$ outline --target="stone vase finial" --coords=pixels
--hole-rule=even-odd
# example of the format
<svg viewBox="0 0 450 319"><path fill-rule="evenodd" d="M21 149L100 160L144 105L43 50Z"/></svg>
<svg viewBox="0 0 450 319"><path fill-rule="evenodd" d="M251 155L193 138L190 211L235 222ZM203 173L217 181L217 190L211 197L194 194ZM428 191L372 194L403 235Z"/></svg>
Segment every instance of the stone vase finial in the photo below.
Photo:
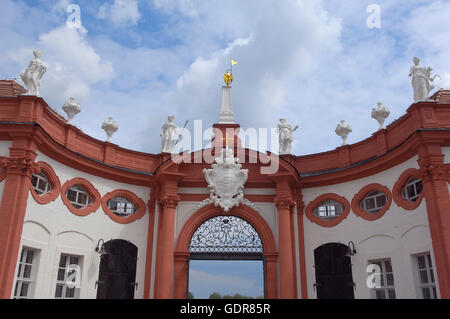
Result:
<svg viewBox="0 0 450 319"><path fill-rule="evenodd" d="M341 120L339 124L337 126L335 130L335 133L342 138L343 142L341 146L348 145L346 141L349 133L352 132L352 129L350 125L348 123L346 126L345 121L346 120Z"/></svg>
<svg viewBox="0 0 450 319"><path fill-rule="evenodd" d="M74 97L70 97L68 101L66 101L64 105L62 107L63 111L67 114L68 121L68 125L69 124L73 125L72 121L75 116L81 111L81 107L79 103L75 102L75 98Z"/></svg>
<svg viewBox="0 0 450 319"><path fill-rule="evenodd" d="M384 106L382 106L382 102L378 102L377 104L377 108L372 108L371 116L378 121L379 125L379 129L377 130L385 129L385 124L384 126L385 119L389 116L390 112L388 108Z"/></svg>
<svg viewBox="0 0 450 319"><path fill-rule="evenodd" d="M112 140L112 136L118 129L118 124L116 121L115 122L111 116L110 116L107 121L104 121L101 128L106 132L107 136L107 142L111 142Z"/></svg>

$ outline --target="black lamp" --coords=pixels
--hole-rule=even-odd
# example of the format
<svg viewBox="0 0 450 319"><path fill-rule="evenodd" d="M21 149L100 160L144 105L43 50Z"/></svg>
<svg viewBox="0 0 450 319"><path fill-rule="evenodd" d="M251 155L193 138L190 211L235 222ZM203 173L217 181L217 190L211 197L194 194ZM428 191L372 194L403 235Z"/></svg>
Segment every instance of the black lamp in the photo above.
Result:
<svg viewBox="0 0 450 319"><path fill-rule="evenodd" d="M108 253L105 248L104 245L105 244L103 239L101 239L98 241L97 248L96 246L95 250L100 256L101 257L102 257L108 254ZM100 241L102 242L101 247L100 245Z"/></svg>
<svg viewBox="0 0 450 319"><path fill-rule="evenodd" d="M351 241L349 241L348 245L348 249L346 255L344 255L350 257L355 255L357 251L356 251L354 243Z"/></svg>

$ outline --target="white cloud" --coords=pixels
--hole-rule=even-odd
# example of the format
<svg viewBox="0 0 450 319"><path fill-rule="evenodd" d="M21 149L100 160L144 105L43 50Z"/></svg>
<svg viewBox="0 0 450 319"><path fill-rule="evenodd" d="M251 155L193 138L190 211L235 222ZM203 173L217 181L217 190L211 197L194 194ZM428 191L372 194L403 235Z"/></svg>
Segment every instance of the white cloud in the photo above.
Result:
<svg viewBox="0 0 450 319"><path fill-rule="evenodd" d="M118 26L131 25L135 25L141 17L138 7L138 0L114 0L114 3L112 4L106 2L100 7L97 14L97 18L104 19L110 19L113 25Z"/></svg>
<svg viewBox="0 0 450 319"><path fill-rule="evenodd" d="M189 67L178 79L176 88L173 92L172 104L182 113L183 109L189 109L190 119L204 119L207 125L212 125L217 120L220 104L220 87L223 83L223 74L228 67L230 55L240 63L234 67L233 100L236 121L244 127L275 127L279 117L287 117L300 122L299 110L305 85L312 78L317 79L318 74L323 74L323 64L328 65L329 59L340 52L340 20L330 17L319 1L295 2L291 1L272 3L230 1L217 7L217 3L212 4L198 3L196 8L200 18L185 28L183 33L189 40L198 37L205 41L230 31L231 45L198 55ZM196 39L191 47L196 47ZM318 86L315 93L320 94ZM230 10L236 14L227 14Z"/></svg>
<svg viewBox="0 0 450 319"><path fill-rule="evenodd" d="M47 66L47 71L42 79L41 92L48 102L60 105L70 96L73 96L80 100L85 100L90 96L91 90L91 86L101 82L108 82L113 78L114 74L113 66L109 61L105 61L99 56L86 39L86 34L80 29L68 28L65 25L54 29L47 33L41 35L38 42L32 47L23 47L18 51L10 52L10 58L21 64L24 69L31 59L33 49L39 49L42 53L42 59Z"/></svg>
<svg viewBox="0 0 450 319"><path fill-rule="evenodd" d="M43 15L44 10L5 0L3 7L8 13L0 13L0 22L6 38L0 44L7 57L0 65L4 73L17 75L28 63L33 49L40 49L49 68L43 80L42 91L47 101L59 105L63 96L72 91L85 98L91 109L99 112L107 110L120 120L120 133L114 136L121 146L151 152L160 152L159 130L168 113L174 113L177 124L182 126L185 120L203 119L204 129L217 121L223 74L228 67L230 55L240 63L233 67L233 104L236 122L244 128L275 127L280 117L288 118L288 123L301 126L293 135L296 140L292 151L298 155L334 149L342 141L333 131L340 119L345 119L353 128L348 141L354 143L371 135L379 126L370 116L370 109L380 100L392 110L387 123L403 114L412 101L412 90L408 72L413 56L420 56L422 65L429 65L442 77L435 80L437 87L450 88L450 43L446 40L450 27L445 21L450 14L450 4L443 1L412 0L407 4L400 0L381 1L381 29L368 29L366 25L366 4L355 0L345 4L336 0L237 1L147 0L156 15L163 13L164 22L152 22L133 29L140 47L132 48L115 40L113 33L84 34L80 31L74 33L55 27L52 15ZM142 18L136 1L126 2L131 10L114 11L123 2L110 0L100 11L94 6L80 3L84 21L89 22L93 11L117 26L135 24ZM88 119L85 128L98 138L104 138L98 120ZM68 1L51 2L61 9ZM42 34L40 42L35 42L38 34Z"/></svg>

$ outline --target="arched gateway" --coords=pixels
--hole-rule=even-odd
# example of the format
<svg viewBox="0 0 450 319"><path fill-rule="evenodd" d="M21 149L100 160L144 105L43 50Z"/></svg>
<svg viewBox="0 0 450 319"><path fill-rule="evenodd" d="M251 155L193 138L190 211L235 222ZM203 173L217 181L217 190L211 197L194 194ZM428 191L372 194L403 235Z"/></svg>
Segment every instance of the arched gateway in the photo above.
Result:
<svg viewBox="0 0 450 319"><path fill-rule="evenodd" d="M266 298L277 298L277 256L275 240L270 228L264 219L253 209L243 206L237 207L226 213L221 209L211 205L200 209L186 222L178 237L175 255L175 265L174 298L185 298L187 292L189 263L189 259L259 259L264 261L264 289Z"/></svg>

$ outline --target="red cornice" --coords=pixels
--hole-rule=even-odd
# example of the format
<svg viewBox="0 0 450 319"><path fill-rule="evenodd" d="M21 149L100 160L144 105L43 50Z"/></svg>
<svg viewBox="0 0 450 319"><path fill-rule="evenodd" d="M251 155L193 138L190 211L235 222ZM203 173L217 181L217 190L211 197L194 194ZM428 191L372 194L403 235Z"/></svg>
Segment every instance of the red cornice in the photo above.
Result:
<svg viewBox="0 0 450 319"><path fill-rule="evenodd" d="M100 177L132 184L149 186L152 182L152 175L162 170L170 170L175 163L168 157L161 154L148 154L122 148L114 144L97 140L85 134L77 128L66 123L64 119L48 106L42 98L30 96L19 96L17 97L0 97L0 135L0 140L11 140L11 132L20 132L33 127L39 151L66 165ZM450 104L431 102L412 103L405 115L392 123L386 129L375 132L372 136L362 141L327 152L302 156L282 156L278 158L281 170L289 172L294 176L300 174L301 182L296 186L311 187L340 183L371 175L391 167L408 159L417 154L417 145L421 143L417 138L418 132L430 130L427 134L435 136L441 145L450 146L450 130L441 130L450 127ZM189 176L182 180L179 184L202 185L201 176L192 176L189 172ZM256 187L251 185L260 174L249 174L248 187ZM245 168L261 168L262 162L244 164ZM256 184L267 185L272 181L264 175ZM245 150L248 158L262 153ZM180 172L194 164L180 164ZM203 163L197 166L204 168L207 163ZM195 157L198 152L187 156ZM277 157L270 153L268 157Z"/></svg>

